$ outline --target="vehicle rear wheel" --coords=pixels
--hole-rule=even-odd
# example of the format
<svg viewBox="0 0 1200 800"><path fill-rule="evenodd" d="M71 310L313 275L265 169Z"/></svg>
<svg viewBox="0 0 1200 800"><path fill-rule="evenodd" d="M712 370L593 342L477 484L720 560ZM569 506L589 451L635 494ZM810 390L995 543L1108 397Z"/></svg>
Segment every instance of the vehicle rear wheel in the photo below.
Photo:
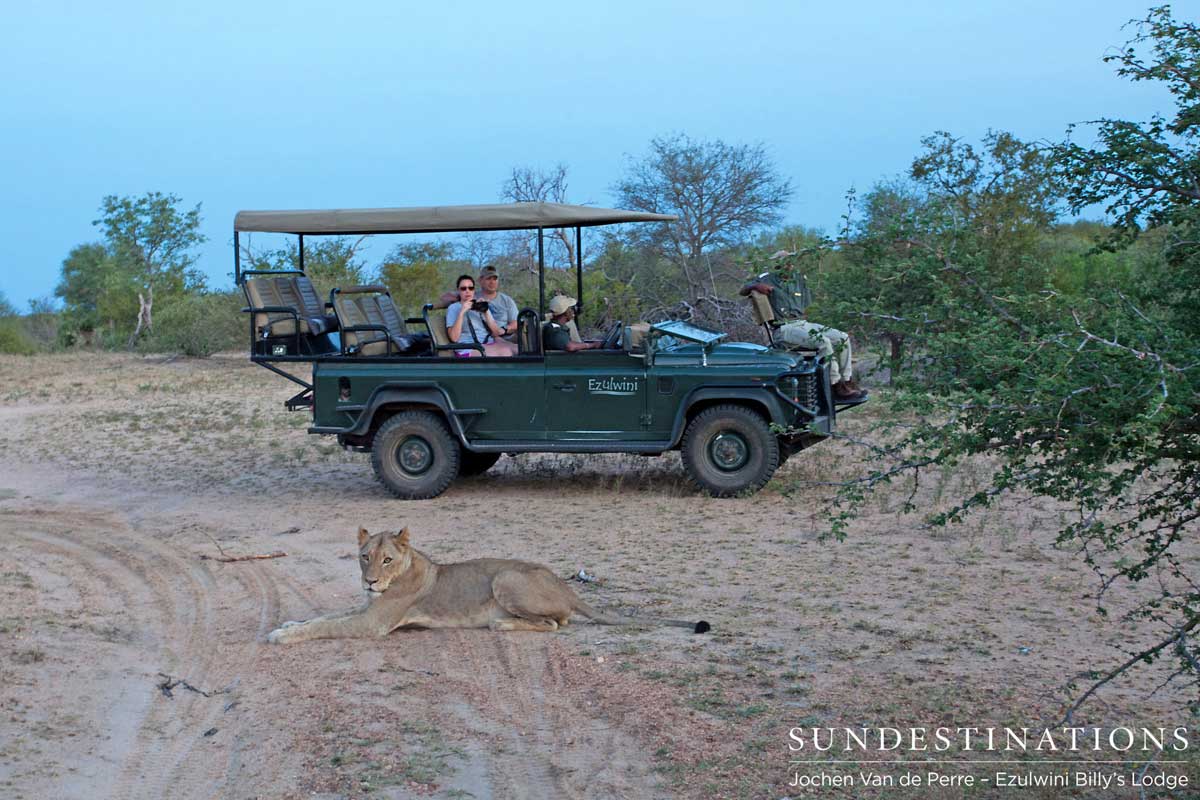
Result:
<svg viewBox="0 0 1200 800"><path fill-rule="evenodd" d="M719 405L705 410L694 418L685 432L682 443L682 460L689 477L703 490L715 497L726 497L760 490L771 477L780 463L778 440L770 432L766 422L759 414L743 406Z"/></svg>
<svg viewBox="0 0 1200 800"><path fill-rule="evenodd" d="M460 452L459 471L459 476L473 476L482 474L496 464L500 457L500 453L473 452L462 448Z"/></svg>
<svg viewBox="0 0 1200 800"><path fill-rule="evenodd" d="M441 495L458 474L460 448L438 416L427 411L407 411L396 414L385 422L375 434L372 450L372 465L381 482L396 496L402 499L425 499Z"/></svg>

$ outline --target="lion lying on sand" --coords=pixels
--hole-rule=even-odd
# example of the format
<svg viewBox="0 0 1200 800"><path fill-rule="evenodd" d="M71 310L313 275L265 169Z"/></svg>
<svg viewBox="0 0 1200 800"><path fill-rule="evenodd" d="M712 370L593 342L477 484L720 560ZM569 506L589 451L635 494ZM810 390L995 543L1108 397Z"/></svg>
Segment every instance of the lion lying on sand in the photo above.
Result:
<svg viewBox="0 0 1200 800"><path fill-rule="evenodd" d="M372 534L360 527L358 537L362 583L369 597L366 607L300 622L287 622L267 636L270 643L285 644L320 638L358 638L381 637L400 627L447 628L488 628L498 631L555 631L566 625L574 612L599 623L613 625L639 622L692 628L697 634L709 630L708 623L626 617L602 613L581 601L567 584L544 566L525 561L504 559L482 559L439 565L409 544L409 530Z"/></svg>

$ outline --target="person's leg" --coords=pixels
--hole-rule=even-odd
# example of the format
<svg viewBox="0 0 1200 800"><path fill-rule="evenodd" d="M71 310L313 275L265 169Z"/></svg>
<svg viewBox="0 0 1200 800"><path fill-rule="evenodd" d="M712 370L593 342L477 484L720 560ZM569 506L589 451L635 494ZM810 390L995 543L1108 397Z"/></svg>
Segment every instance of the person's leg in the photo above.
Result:
<svg viewBox="0 0 1200 800"><path fill-rule="evenodd" d="M781 338L788 344L804 348L817 350L819 355L825 358L829 366L831 384L837 384L842 380L839 361L835 356L834 342L825 333L832 330L821 325L804 320L798 320L785 324L779 331Z"/></svg>
<svg viewBox="0 0 1200 800"><path fill-rule="evenodd" d="M514 344L501 340L497 340L484 345L485 354L494 357L510 357L517 355L517 348Z"/></svg>
<svg viewBox="0 0 1200 800"><path fill-rule="evenodd" d="M836 364L838 373L841 381L852 381L852 358L850 338L848 334L834 328L824 328L823 335L831 342L834 358L833 360Z"/></svg>

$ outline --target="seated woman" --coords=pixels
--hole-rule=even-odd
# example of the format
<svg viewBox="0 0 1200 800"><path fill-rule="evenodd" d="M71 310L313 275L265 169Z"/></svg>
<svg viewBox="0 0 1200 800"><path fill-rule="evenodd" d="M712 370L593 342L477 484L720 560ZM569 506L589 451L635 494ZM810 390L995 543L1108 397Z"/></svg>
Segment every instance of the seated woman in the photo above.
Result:
<svg viewBox="0 0 1200 800"><path fill-rule="evenodd" d="M501 339L505 331L495 320L484 302L475 300L476 283L472 275L460 275L456 283L459 300L448 307L446 316L447 332L451 341L461 344L481 344L486 355L506 357L517 355L517 346ZM479 352L473 348L456 351L459 356L477 356ZM477 305L483 305L482 313L477 309Z"/></svg>

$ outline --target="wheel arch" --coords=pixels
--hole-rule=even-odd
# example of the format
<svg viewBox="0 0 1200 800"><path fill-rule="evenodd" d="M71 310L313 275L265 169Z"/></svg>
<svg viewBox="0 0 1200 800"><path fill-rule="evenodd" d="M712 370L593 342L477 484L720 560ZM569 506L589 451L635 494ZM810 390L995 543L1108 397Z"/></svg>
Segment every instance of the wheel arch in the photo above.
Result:
<svg viewBox="0 0 1200 800"><path fill-rule="evenodd" d="M398 386L385 384L376 388L368 399L355 424L347 433L370 441L376 431L390 418L398 413L409 410L426 410L440 415L453 436L465 445L465 432L450 400L444 389L437 385L419 386Z"/></svg>
<svg viewBox="0 0 1200 800"><path fill-rule="evenodd" d="M772 423L786 424L784 413L777 400L768 391L750 388L731 389L716 387L698 389L692 393L680 407L672 432L672 447L680 447L683 434L693 419L707 409L721 405L732 405L745 407L762 416L768 425Z"/></svg>

